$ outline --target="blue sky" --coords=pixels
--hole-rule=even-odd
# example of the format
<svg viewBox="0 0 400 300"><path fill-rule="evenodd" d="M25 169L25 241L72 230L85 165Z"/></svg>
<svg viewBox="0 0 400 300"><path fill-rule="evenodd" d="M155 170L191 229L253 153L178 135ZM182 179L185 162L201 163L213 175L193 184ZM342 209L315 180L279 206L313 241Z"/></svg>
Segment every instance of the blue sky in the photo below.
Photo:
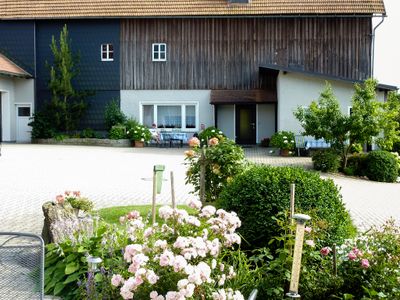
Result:
<svg viewBox="0 0 400 300"><path fill-rule="evenodd" d="M381 83L395 85L400 88L400 0L384 0L387 16L382 24L378 28L376 31L375 50L375 76L379 81ZM379 22L381 18L375 18L374 23L375 24Z"/></svg>

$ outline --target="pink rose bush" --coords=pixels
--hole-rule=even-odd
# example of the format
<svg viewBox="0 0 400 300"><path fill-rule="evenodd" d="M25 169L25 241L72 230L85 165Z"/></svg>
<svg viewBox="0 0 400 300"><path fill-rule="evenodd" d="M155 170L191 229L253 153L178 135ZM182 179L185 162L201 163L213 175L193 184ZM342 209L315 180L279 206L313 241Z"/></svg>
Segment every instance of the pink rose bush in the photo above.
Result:
<svg viewBox="0 0 400 300"><path fill-rule="evenodd" d="M235 230L241 226L241 221L234 212L230 212L210 206L201 207L201 202L193 200L188 204L198 212L190 216L186 210L172 208L168 206L161 207L157 213L162 223L150 224L146 223L140 215L132 212L123 218L129 235L129 244L125 245L123 258L127 266L111 277L111 285L119 289L119 293L123 299L181 300L188 299L244 299L242 293L224 287L225 283L237 276L234 268L223 263L221 258L225 250L239 244L242 240Z"/></svg>

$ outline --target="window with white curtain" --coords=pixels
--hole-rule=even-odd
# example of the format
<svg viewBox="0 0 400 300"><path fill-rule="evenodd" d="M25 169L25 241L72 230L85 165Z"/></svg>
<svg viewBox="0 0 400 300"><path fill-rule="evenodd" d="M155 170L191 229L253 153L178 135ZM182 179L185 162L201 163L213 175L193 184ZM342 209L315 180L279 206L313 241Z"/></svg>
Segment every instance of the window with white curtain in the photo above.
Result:
<svg viewBox="0 0 400 300"><path fill-rule="evenodd" d="M142 122L145 126L150 127L154 122L158 128L169 128L184 129L190 131L196 131L198 127L198 104L177 104L173 103L171 104L142 104L142 113L141 118Z"/></svg>

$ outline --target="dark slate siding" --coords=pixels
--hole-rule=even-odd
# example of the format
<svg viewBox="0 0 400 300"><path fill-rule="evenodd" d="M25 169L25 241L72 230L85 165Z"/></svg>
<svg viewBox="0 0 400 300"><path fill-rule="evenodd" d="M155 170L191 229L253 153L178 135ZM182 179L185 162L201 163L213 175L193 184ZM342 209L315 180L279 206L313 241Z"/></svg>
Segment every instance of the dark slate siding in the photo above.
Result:
<svg viewBox="0 0 400 300"><path fill-rule="evenodd" d="M34 76L34 21L0 21L0 53L2 53L11 59L21 67Z"/></svg>
<svg viewBox="0 0 400 300"><path fill-rule="evenodd" d="M82 123L82 128L87 127L102 130L104 125L103 122L104 108L105 104L113 99L119 100L120 94L119 89L120 85L119 58L119 20L79 20L57 21L36 21L37 63L37 106L40 107L44 102L49 100L50 95L48 90L49 72L46 62L52 64L52 55L50 45L53 34L57 40L64 24L67 24L73 52L77 54L80 58L79 69L80 71L74 82L76 89L93 91L96 94L89 99L90 104L87 116ZM102 43L112 43L114 46L114 61L110 62L102 62L101 59L100 47Z"/></svg>

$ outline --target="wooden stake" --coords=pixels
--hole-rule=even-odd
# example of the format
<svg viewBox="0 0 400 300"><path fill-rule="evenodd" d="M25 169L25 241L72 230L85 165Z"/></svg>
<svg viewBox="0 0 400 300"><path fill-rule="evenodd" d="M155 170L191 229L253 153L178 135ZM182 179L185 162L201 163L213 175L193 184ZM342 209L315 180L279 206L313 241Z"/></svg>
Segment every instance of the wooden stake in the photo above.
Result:
<svg viewBox="0 0 400 300"><path fill-rule="evenodd" d="M171 189L171 194L172 204L172 208L175 209L176 207L175 197L174 180L174 175L172 170L170 173Z"/></svg>
<svg viewBox="0 0 400 300"><path fill-rule="evenodd" d="M295 184L290 184L290 212L291 224L294 225L295 220L293 218L295 211Z"/></svg>
<svg viewBox="0 0 400 300"><path fill-rule="evenodd" d="M157 172L153 171L153 190L152 207L152 223L153 225L156 221L156 198L157 190L156 177L156 173Z"/></svg>
<svg viewBox="0 0 400 300"><path fill-rule="evenodd" d="M206 173L205 166L205 151L203 146L201 150L200 165L200 192L199 190L200 196L200 200L203 205L205 204L205 171Z"/></svg>
<svg viewBox="0 0 400 300"><path fill-rule="evenodd" d="M335 244L334 242L332 251L333 253L333 270L334 276L337 276L337 257L336 242Z"/></svg>

